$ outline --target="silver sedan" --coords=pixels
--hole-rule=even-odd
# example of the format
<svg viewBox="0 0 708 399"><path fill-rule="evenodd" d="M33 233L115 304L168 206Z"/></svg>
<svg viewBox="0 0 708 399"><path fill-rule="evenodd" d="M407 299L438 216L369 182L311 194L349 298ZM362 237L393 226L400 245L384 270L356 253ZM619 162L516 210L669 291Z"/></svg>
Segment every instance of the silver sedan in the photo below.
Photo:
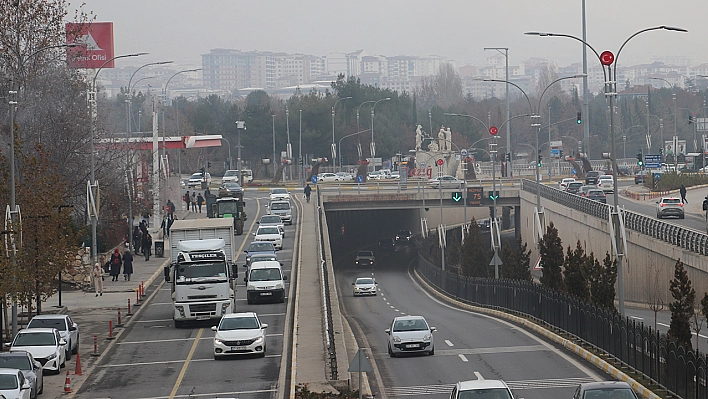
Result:
<svg viewBox="0 0 708 399"><path fill-rule="evenodd" d="M439 176L428 180L428 185L433 188L462 188L464 181L460 180L453 176L448 175Z"/></svg>

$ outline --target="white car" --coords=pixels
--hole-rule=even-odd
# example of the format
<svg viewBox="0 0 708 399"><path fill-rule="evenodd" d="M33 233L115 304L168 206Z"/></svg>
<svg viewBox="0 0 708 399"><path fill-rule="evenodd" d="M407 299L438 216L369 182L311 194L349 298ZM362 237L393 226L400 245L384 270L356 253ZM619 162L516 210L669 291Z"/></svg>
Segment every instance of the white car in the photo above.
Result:
<svg viewBox="0 0 708 399"><path fill-rule="evenodd" d="M67 342L62 338L59 331L53 328L34 328L20 330L10 345L10 351L25 351L31 353L37 361L43 364L43 369L53 373L58 374L65 365L66 346Z"/></svg>
<svg viewBox="0 0 708 399"><path fill-rule="evenodd" d="M507 399L514 399L512 391L504 381L499 380L495 380L477 379L479 380L461 381L456 384L450 396L450 399L484 398Z"/></svg>
<svg viewBox="0 0 708 399"><path fill-rule="evenodd" d="M609 175L602 175L598 178L598 182L597 186L598 188L603 190L603 192L608 193L613 193L614 191L614 187L613 176Z"/></svg>
<svg viewBox="0 0 708 399"><path fill-rule="evenodd" d="M212 325L211 329L215 332L213 343L213 355L215 360L227 355L241 355L256 354L261 357L264 357L266 353L266 337L265 330L269 325L261 323L256 313L252 312L247 312L243 313L235 313L223 315L217 327Z"/></svg>
<svg viewBox="0 0 708 399"><path fill-rule="evenodd" d="M226 170L224 174L222 180L222 184L227 182L238 183L240 184L239 177L239 171L235 170Z"/></svg>
<svg viewBox="0 0 708 399"><path fill-rule="evenodd" d="M275 215L263 215L257 223L260 227L271 226L275 226L279 228L281 232L281 236L285 238L284 223L280 217L281 216Z"/></svg>
<svg viewBox="0 0 708 399"><path fill-rule="evenodd" d="M352 283L353 289L353 296L370 295L377 296L377 284L374 278L368 277L358 277L354 283Z"/></svg>
<svg viewBox="0 0 708 399"><path fill-rule="evenodd" d="M398 316L391 322L391 327L384 331L389 335L388 350L390 357L406 353L422 353L430 355L434 355L434 338L432 334L437 328L429 326L426 320L421 316Z"/></svg>
<svg viewBox="0 0 708 399"><path fill-rule="evenodd" d="M31 390L30 397L34 399L39 394L43 393L43 388L44 388L42 367L41 363L34 359L31 353L23 351L17 351L15 352L6 352L0 353L0 368L5 369L17 369L21 370L25 378L30 382Z"/></svg>
<svg viewBox="0 0 708 399"><path fill-rule="evenodd" d="M282 249L283 245L283 238L280 229L276 226L262 226L257 229L256 233L254 233L255 241L270 242L273 244L276 249Z"/></svg>
<svg viewBox="0 0 708 399"><path fill-rule="evenodd" d="M341 180L339 176L333 173L321 173L317 175L317 182L319 183L332 182L336 182Z"/></svg>
<svg viewBox="0 0 708 399"><path fill-rule="evenodd" d="M392 171L390 175L390 178L396 180L400 180L400 171Z"/></svg>
<svg viewBox="0 0 708 399"><path fill-rule="evenodd" d="M367 178L369 180L382 180L386 178L386 175L381 171L373 171L368 173Z"/></svg>
<svg viewBox="0 0 708 399"><path fill-rule="evenodd" d="M210 173L206 172L204 177L201 173L195 173L191 175L188 181L187 186L190 187L200 187L202 182L205 181L207 185L211 183L211 177Z"/></svg>
<svg viewBox="0 0 708 399"><path fill-rule="evenodd" d="M286 188L274 188L270 190L270 195L269 197L270 201L281 200L290 200L291 198L290 194Z"/></svg>
<svg viewBox="0 0 708 399"><path fill-rule="evenodd" d="M355 180L355 177L353 173L343 172L338 172L335 174L339 177L340 181L351 181Z"/></svg>
<svg viewBox="0 0 708 399"><path fill-rule="evenodd" d="M10 399L30 399L31 389L30 381L24 377L23 371L16 369L2 368L0 371L0 397Z"/></svg>
<svg viewBox="0 0 708 399"><path fill-rule="evenodd" d="M568 184L577 181L573 178L563 178L559 184L561 190L565 190L568 186Z"/></svg>
<svg viewBox="0 0 708 399"><path fill-rule="evenodd" d="M461 188L463 184L463 181L456 178L456 177L448 175L439 176L428 180L428 185L433 188Z"/></svg>
<svg viewBox="0 0 708 399"><path fill-rule="evenodd" d="M27 328L54 328L58 330L62 338L67 342L66 349L66 359L70 360L72 354L78 353L79 347L79 325L73 321L69 315L61 314L46 314L44 315L37 315L28 323Z"/></svg>
<svg viewBox="0 0 708 399"><path fill-rule="evenodd" d="M664 197L656 202L656 212L657 218L661 219L667 216L676 216L680 219L684 219L685 215L683 204L680 197Z"/></svg>

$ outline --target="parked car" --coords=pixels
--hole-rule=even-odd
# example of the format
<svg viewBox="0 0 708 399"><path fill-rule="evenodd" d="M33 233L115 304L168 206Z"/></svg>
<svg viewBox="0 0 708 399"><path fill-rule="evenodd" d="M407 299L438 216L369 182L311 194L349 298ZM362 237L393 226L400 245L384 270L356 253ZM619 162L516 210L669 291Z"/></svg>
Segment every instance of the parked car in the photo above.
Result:
<svg viewBox="0 0 708 399"><path fill-rule="evenodd" d="M427 184L431 187L436 189L441 188L462 188L464 181L460 180L453 176L447 175L443 175L430 179Z"/></svg>
<svg viewBox="0 0 708 399"><path fill-rule="evenodd" d="M641 184L645 183L645 181L648 175L648 172L645 170L641 170L637 172L634 177L634 183L637 184Z"/></svg>
<svg viewBox="0 0 708 399"><path fill-rule="evenodd" d="M23 351L17 351L15 352L8 352L0 353L0 368L18 369L21 370L24 376L30 383L31 389L30 398L35 399L37 395L42 393L44 388L42 367L41 363L34 358L31 353Z"/></svg>
<svg viewBox="0 0 708 399"><path fill-rule="evenodd" d="M602 382L583 383L578 386L574 394L573 399L604 398L610 399L614 398L629 399L638 399L636 394L628 383L619 381L600 381Z"/></svg>
<svg viewBox="0 0 708 399"><path fill-rule="evenodd" d="M283 238L280 229L276 226L259 226L257 230L254 234L254 240L258 241L267 242L272 242L276 250L282 249L283 245Z"/></svg>
<svg viewBox="0 0 708 399"><path fill-rule="evenodd" d="M565 190L566 189L568 184L572 182L576 182L574 178L563 178L559 184L559 186L561 190Z"/></svg>
<svg viewBox="0 0 708 399"><path fill-rule="evenodd" d="M599 176L601 175L600 171L588 171L586 174L585 181L586 185L597 185L598 183Z"/></svg>
<svg viewBox="0 0 708 399"><path fill-rule="evenodd" d="M79 345L79 328L78 324L74 322L70 316L65 314L45 314L33 317L28 324L26 328L54 328L58 330L62 338L67 342L66 349L66 358L67 360L71 359L71 355L78 353Z"/></svg>
<svg viewBox="0 0 708 399"><path fill-rule="evenodd" d="M353 289L353 296L370 295L377 296L377 284L374 278L368 277L359 277L352 283Z"/></svg>
<svg viewBox="0 0 708 399"><path fill-rule="evenodd" d="M23 351L31 353L43 366L43 370L57 374L59 373L61 368L65 367L66 355L66 346L67 342L62 338L59 331L53 328L32 328L30 329L24 329L19 331L10 345L10 352Z"/></svg>
<svg viewBox="0 0 708 399"><path fill-rule="evenodd" d="M321 173L317 175L317 183L336 182L342 180L336 174L332 173Z"/></svg>
<svg viewBox="0 0 708 399"><path fill-rule="evenodd" d="M684 219L685 214L684 213L683 203L681 202L681 198L675 197L664 197L656 202L656 212L657 218L661 219L667 216L676 216L680 219Z"/></svg>
<svg viewBox="0 0 708 399"><path fill-rule="evenodd" d="M409 353L422 353L430 355L434 355L434 340L433 333L437 328L429 326L424 317L420 316L412 316L408 315L395 317L392 322L390 327L384 331L389 335L388 342L388 352L391 358L400 354Z"/></svg>
<svg viewBox="0 0 708 399"><path fill-rule="evenodd" d="M606 193L613 193L614 191L614 183L613 176L607 175L603 175L599 177L597 186L601 189Z"/></svg>
<svg viewBox="0 0 708 399"><path fill-rule="evenodd" d="M450 399L483 399L487 398L502 399L514 399L512 391L504 381L500 380L495 380L477 379L479 380L461 381L456 384L450 396Z"/></svg>
<svg viewBox="0 0 708 399"><path fill-rule="evenodd" d="M22 371L18 369L2 368L4 369L0 369L0 398L15 399L30 399L31 391L31 386L30 381L26 379Z"/></svg>
<svg viewBox="0 0 708 399"><path fill-rule="evenodd" d="M581 188L584 184L579 181L569 182L566 188L566 191L572 194L579 194Z"/></svg>
<svg viewBox="0 0 708 399"><path fill-rule="evenodd" d="M224 356L231 355L246 355L255 354L261 357L265 356L267 348L265 331L268 325L261 322L255 312L245 312L243 313L237 313L225 314L221 319L218 325L211 328L215 333L213 344L213 353L214 359L218 359Z"/></svg>
<svg viewBox="0 0 708 399"><path fill-rule="evenodd" d="M592 189L587 192L586 197L589 199L597 201L602 203L606 203L607 201L605 192L601 189Z"/></svg>

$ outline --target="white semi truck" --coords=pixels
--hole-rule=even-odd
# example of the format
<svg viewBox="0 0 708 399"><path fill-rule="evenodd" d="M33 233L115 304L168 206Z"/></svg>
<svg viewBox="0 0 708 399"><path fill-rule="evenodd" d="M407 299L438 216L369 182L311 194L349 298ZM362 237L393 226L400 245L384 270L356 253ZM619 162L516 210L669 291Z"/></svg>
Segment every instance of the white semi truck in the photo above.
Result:
<svg viewBox="0 0 708 399"><path fill-rule="evenodd" d="M239 276L234 262L235 256L234 229L233 222L229 219L208 219L178 220L171 226L169 239L170 245L170 265L164 268L165 280L171 284L174 325L178 328L188 321L217 320L225 314L232 313L234 309L234 299L235 279Z"/></svg>

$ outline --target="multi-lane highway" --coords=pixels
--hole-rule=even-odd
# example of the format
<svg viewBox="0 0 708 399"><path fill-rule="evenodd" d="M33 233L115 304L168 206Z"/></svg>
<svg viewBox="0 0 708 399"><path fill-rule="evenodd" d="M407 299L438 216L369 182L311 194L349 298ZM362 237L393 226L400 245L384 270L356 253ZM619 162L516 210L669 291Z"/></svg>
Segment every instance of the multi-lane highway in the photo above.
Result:
<svg viewBox="0 0 708 399"><path fill-rule="evenodd" d="M529 399L570 398L579 383L609 379L592 367L559 348L510 323L450 306L427 294L412 276L411 262L416 256L414 248L397 246L395 252L377 252L376 266L361 268L354 266L354 253L339 254L335 267L338 287L345 313L351 325L360 347L369 348L373 364L379 371L369 380L377 397L401 397L406 396L438 398L449 397L452 385L458 381L482 378L506 380L519 397ZM423 315L435 328L435 352L434 356L416 355L391 358L387 352L387 335L384 331L395 317L402 315ZM372 276L378 281L379 295L370 297L353 297L351 283L360 276Z"/></svg>
<svg viewBox="0 0 708 399"><path fill-rule="evenodd" d="M172 305L169 286L161 283L153 294L104 358L99 363L96 370L83 385L76 398L116 397L135 398L212 397L272 398L288 373L281 368L289 366L281 360L289 349L283 342L289 305L289 294L284 303L247 304L243 268L241 268L235 295L236 311L256 311L262 322L267 324L267 353L265 358L250 357L222 360L213 360L213 340L214 332L210 330L210 324L191 324L186 328L174 329L172 317ZM244 264L243 248L253 239L252 234L267 202L267 192L248 192L246 209L249 219L243 236L236 236L239 266ZM284 249L278 252L278 258L283 264L283 272L290 278L297 223L285 227ZM205 217L204 213L200 214L190 213L187 218Z"/></svg>

